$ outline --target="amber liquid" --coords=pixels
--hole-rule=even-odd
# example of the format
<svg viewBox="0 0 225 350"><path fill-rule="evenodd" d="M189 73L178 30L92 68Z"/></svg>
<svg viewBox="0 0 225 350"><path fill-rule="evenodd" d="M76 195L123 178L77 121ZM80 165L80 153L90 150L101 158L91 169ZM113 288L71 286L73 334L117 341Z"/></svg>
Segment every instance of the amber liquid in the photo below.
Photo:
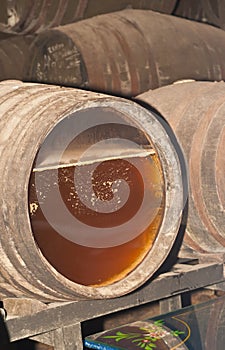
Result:
<svg viewBox="0 0 225 350"><path fill-rule="evenodd" d="M125 205L114 213L101 213L93 211L85 206L79 199L74 184L74 176L75 166L64 166L58 169L58 185L60 193L67 208L79 221L85 223L90 231L92 227L106 228L123 224L133 217L140 208L145 191L149 191L152 204L156 203L156 208L153 215L149 217L149 226L142 232L138 232L135 238L127 242L113 247L99 248L84 246L73 242L65 238L50 225L43 214L40 200L37 196L35 181L35 171L31 174L29 193L30 216L34 238L43 255L56 270L69 279L80 284L90 286L100 286L109 284L123 278L137 266L151 249L160 227L163 215L164 194L162 173L156 155L144 157L136 157L132 158L138 163L138 169L130 163L128 159L115 159L102 162L93 175L92 184L92 189L99 198L104 201L112 199L113 193L111 185L117 179L123 179L129 185L130 195ZM48 185L55 186L51 181L53 169L44 169L39 174L46 183L41 194L41 202L45 201L48 195ZM79 165L83 167L85 172L89 172L89 164ZM144 172L147 180L144 188L143 179ZM59 215L56 205L55 216Z"/></svg>

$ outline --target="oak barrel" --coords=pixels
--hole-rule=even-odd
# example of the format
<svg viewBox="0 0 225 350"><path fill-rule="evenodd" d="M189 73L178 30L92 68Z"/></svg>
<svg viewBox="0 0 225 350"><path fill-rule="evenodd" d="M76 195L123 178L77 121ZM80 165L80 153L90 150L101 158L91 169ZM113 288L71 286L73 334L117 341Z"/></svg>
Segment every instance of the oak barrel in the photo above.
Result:
<svg viewBox="0 0 225 350"><path fill-rule="evenodd" d="M145 91L169 84L177 80L186 78L200 80L220 80L225 78L225 34L222 30L203 24L168 15L146 10L133 10L130 9L98 16L75 23L44 31L37 36L31 49L32 55L28 72L27 81L50 83L78 87L130 97L141 93Z"/></svg>
<svg viewBox="0 0 225 350"><path fill-rule="evenodd" d="M33 40L32 36L17 36L13 35L1 34L0 37L0 81L8 79L14 79L21 80L25 78L27 67L29 66L30 46Z"/></svg>
<svg viewBox="0 0 225 350"><path fill-rule="evenodd" d="M152 276L167 259L178 236L183 209L184 195L179 156L169 136L161 124L161 118L139 106L135 102L115 97L75 89L14 81L5 81L0 84L1 135L0 182L1 219L0 254L0 297L8 296L27 296L46 301L61 300L72 300L82 298L105 298L123 295L139 287Z"/></svg>
<svg viewBox="0 0 225 350"><path fill-rule="evenodd" d="M184 0L179 0L173 13L174 15L202 22L207 23L220 28L225 29L225 0L202 0L198 1L192 0L188 1Z"/></svg>
<svg viewBox="0 0 225 350"><path fill-rule="evenodd" d="M184 237L184 241L187 246L198 252L206 253L224 252L225 246L225 179L224 175L225 171L225 159L224 155L225 139L225 86L224 82L183 82L144 93L137 97L138 100L143 101L158 111L172 127L185 156L189 172L189 210L186 231Z"/></svg>
<svg viewBox="0 0 225 350"><path fill-rule="evenodd" d="M105 13L122 10L128 7L132 8L149 9L171 14L176 4L176 0L121 0L117 1L111 0L104 1L100 0L37 0L33 1L27 0L1 0L0 25L0 31L12 33L22 33L20 34L40 32L45 29L78 21L82 19L91 17Z"/></svg>
<svg viewBox="0 0 225 350"><path fill-rule="evenodd" d="M204 6L201 0L200 1L190 0L189 1L183 0L179 0L177 3L176 7L174 10L173 15L186 18L189 19L202 22L207 22L207 19L205 15ZM209 0L203 0L205 2Z"/></svg>
<svg viewBox="0 0 225 350"><path fill-rule="evenodd" d="M225 29L225 1L223 0L202 0L200 1L205 13L206 19L207 17L207 22L212 24L223 29Z"/></svg>

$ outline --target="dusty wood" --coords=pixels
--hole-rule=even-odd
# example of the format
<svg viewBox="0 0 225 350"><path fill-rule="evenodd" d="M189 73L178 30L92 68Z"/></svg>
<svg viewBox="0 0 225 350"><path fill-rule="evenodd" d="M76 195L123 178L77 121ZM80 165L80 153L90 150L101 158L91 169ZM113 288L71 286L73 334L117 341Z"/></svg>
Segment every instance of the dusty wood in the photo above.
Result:
<svg viewBox="0 0 225 350"><path fill-rule="evenodd" d="M219 283L218 283L211 285L209 287L205 287L208 289L220 291L225 291L225 282L221 282Z"/></svg>
<svg viewBox="0 0 225 350"><path fill-rule="evenodd" d="M23 298L4 298L3 301L4 308L7 310L8 315L13 316L20 316L31 315L47 308L47 305L35 299Z"/></svg>
<svg viewBox="0 0 225 350"><path fill-rule="evenodd" d="M225 51L225 33L217 28L193 21L189 21L183 18L161 14L153 11L127 9L117 12L94 17L83 21L51 29L39 34L33 43L28 78L31 81L62 84L68 86L82 87L97 91L108 92L118 95L131 97L145 91L170 84L178 80L187 79L219 81L225 78L225 63L223 59ZM93 57L97 58L93 63Z"/></svg>
<svg viewBox="0 0 225 350"><path fill-rule="evenodd" d="M177 3L176 10L175 8L174 15L181 17L188 18L194 20L205 22L207 20L205 17L205 13L203 7L204 7L201 0L200 1L190 0L188 2L185 0L179 0ZM203 0L203 2L206 2L208 0Z"/></svg>
<svg viewBox="0 0 225 350"><path fill-rule="evenodd" d="M181 295L177 295L175 296L166 298L159 301L160 310L160 314L162 314L177 310L181 308L182 306Z"/></svg>
<svg viewBox="0 0 225 350"><path fill-rule="evenodd" d="M30 50L29 48L34 38L30 36L17 36L9 35L5 37L1 38L1 33L0 35L0 67L1 65L0 74L0 80L13 79L25 79L27 69L30 63L29 58L30 54Z"/></svg>
<svg viewBox="0 0 225 350"><path fill-rule="evenodd" d="M129 6L134 8L151 9L167 13L171 13L173 10L177 0L130 0L110 1L104 2L101 0L85 0L71 1L67 0L59 1L51 0L49 1L43 0L32 2L22 0L18 0L14 2L3 0L1 4L0 21L0 30L13 33L31 33L43 31L43 29L77 21L84 18L95 16L99 14L122 10Z"/></svg>
<svg viewBox="0 0 225 350"><path fill-rule="evenodd" d="M54 344L54 341L55 331L51 331L51 332L44 333L37 335L34 336L29 338L30 339L41 343L44 344L51 346L55 345Z"/></svg>
<svg viewBox="0 0 225 350"><path fill-rule="evenodd" d="M80 350L83 348L83 344L80 324L75 324L77 325L73 325L65 327L60 328L54 331L54 349L57 350Z"/></svg>
<svg viewBox="0 0 225 350"><path fill-rule="evenodd" d="M205 23L213 25L219 27L223 29L225 28L225 17L224 13L225 8L225 4L224 0L201 0L197 1L193 0L185 1L187 0L179 0L173 13L174 15Z"/></svg>
<svg viewBox="0 0 225 350"><path fill-rule="evenodd" d="M155 280L147 284L141 289L128 295L116 299L85 301L67 303L63 303L53 306L49 305L48 309L39 312L34 315L8 319L6 325L12 341L24 338L31 337L35 335L52 331L62 327L73 325L87 320L114 312L145 304L149 302L177 295L181 293L217 283L223 281L223 264L210 263L208 264L191 265L184 268L180 264L172 271L161 275Z"/></svg>
<svg viewBox="0 0 225 350"><path fill-rule="evenodd" d="M217 254L211 253L202 253L202 254L195 251L194 250L191 254L189 253L179 252L178 256L180 257L182 261L187 258L187 262L192 263L190 262L192 259L193 263L196 263L196 258L197 260L197 261L203 263L212 262L216 262L225 263L225 253L221 252L222 253L218 252Z"/></svg>
<svg viewBox="0 0 225 350"><path fill-rule="evenodd" d="M52 331L45 333L44 333L28 338L34 340L47 345L55 347L54 348L54 350L81 350L83 347L81 325L82 324L78 323L65 327L60 327Z"/></svg>
<svg viewBox="0 0 225 350"><path fill-rule="evenodd" d="M0 204L2 209L0 213L0 269L1 273L0 298L13 296L33 298L46 302L62 301L84 299L102 299L120 296L130 292L141 286L157 271L172 249L175 241L178 235L183 209L183 185L179 160L175 150L168 138L166 131L154 115L132 101L87 91L62 87L28 83L24 83L17 81L7 81L0 84L1 117L0 122L1 137L0 158ZM132 125L141 125L143 132L149 136L152 146L156 145L156 152L159 156L159 163L162 168L163 180L162 192L165 197L165 208L162 212L163 218L156 232L157 238L145 256L135 263L135 267L128 265L125 270L124 278L118 278L112 288L110 283L97 288L80 283L76 283L68 279L56 269L45 259L37 245L32 230L27 201L29 183L34 159L47 134L61 120L75 120L72 132L76 130L77 118L83 118L96 126L96 117L106 118L106 110L112 117L112 121L117 120L129 119Z"/></svg>
<svg viewBox="0 0 225 350"><path fill-rule="evenodd" d="M216 0L212 1L208 0L200 0L201 5L204 11L205 17L207 22L216 26L221 27L219 28L225 29L225 4L224 0Z"/></svg>
<svg viewBox="0 0 225 350"><path fill-rule="evenodd" d="M172 129L179 144L182 149L188 165L189 179L188 213L186 229L184 237L184 245L199 253L217 253L222 254L225 250L225 233L224 229L225 225L225 179L224 175L225 169L224 155L225 137L225 116L224 112L225 108L225 86L224 82L187 82L185 83L175 84L142 94L138 98L157 110L168 123L168 128Z"/></svg>

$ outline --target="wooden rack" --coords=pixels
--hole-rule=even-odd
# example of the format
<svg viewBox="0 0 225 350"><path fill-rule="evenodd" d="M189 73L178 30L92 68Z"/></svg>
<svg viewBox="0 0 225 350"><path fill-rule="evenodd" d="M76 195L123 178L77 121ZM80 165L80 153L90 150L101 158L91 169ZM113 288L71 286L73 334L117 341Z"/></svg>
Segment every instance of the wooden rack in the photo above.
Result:
<svg viewBox="0 0 225 350"><path fill-rule="evenodd" d="M4 322L1 322L1 328L4 327L4 330L11 342L28 338L47 344L54 346L54 350L79 350L83 349L83 344L81 326L82 322L106 315L115 312L127 309L155 301L159 301L160 309L160 313L163 313L178 309L182 307L181 299L182 293L192 291L200 288L217 286L217 288L224 286L224 261L223 257L215 258L212 256L207 256L207 261L201 257L189 259L183 258L178 261L169 272L163 273L147 283L141 288L125 296L113 299L99 300L91 300L45 304L31 299L22 299L12 298L3 300L3 306L6 308L7 316Z"/></svg>

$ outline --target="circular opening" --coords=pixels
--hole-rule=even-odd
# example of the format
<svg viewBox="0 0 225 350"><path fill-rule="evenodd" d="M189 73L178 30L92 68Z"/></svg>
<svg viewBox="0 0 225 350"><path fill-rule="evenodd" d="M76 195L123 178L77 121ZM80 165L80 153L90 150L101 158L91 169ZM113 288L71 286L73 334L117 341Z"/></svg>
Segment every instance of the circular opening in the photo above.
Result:
<svg viewBox="0 0 225 350"><path fill-rule="evenodd" d="M159 231L164 214L165 190L164 179L158 155L149 137L140 125L125 114L108 107L94 107L75 112L66 117L54 126L41 145L34 162L29 184L29 208L31 225L34 238L43 255L55 269L70 280L85 286L93 286L98 287L108 285L123 278L137 267L151 249Z"/></svg>

